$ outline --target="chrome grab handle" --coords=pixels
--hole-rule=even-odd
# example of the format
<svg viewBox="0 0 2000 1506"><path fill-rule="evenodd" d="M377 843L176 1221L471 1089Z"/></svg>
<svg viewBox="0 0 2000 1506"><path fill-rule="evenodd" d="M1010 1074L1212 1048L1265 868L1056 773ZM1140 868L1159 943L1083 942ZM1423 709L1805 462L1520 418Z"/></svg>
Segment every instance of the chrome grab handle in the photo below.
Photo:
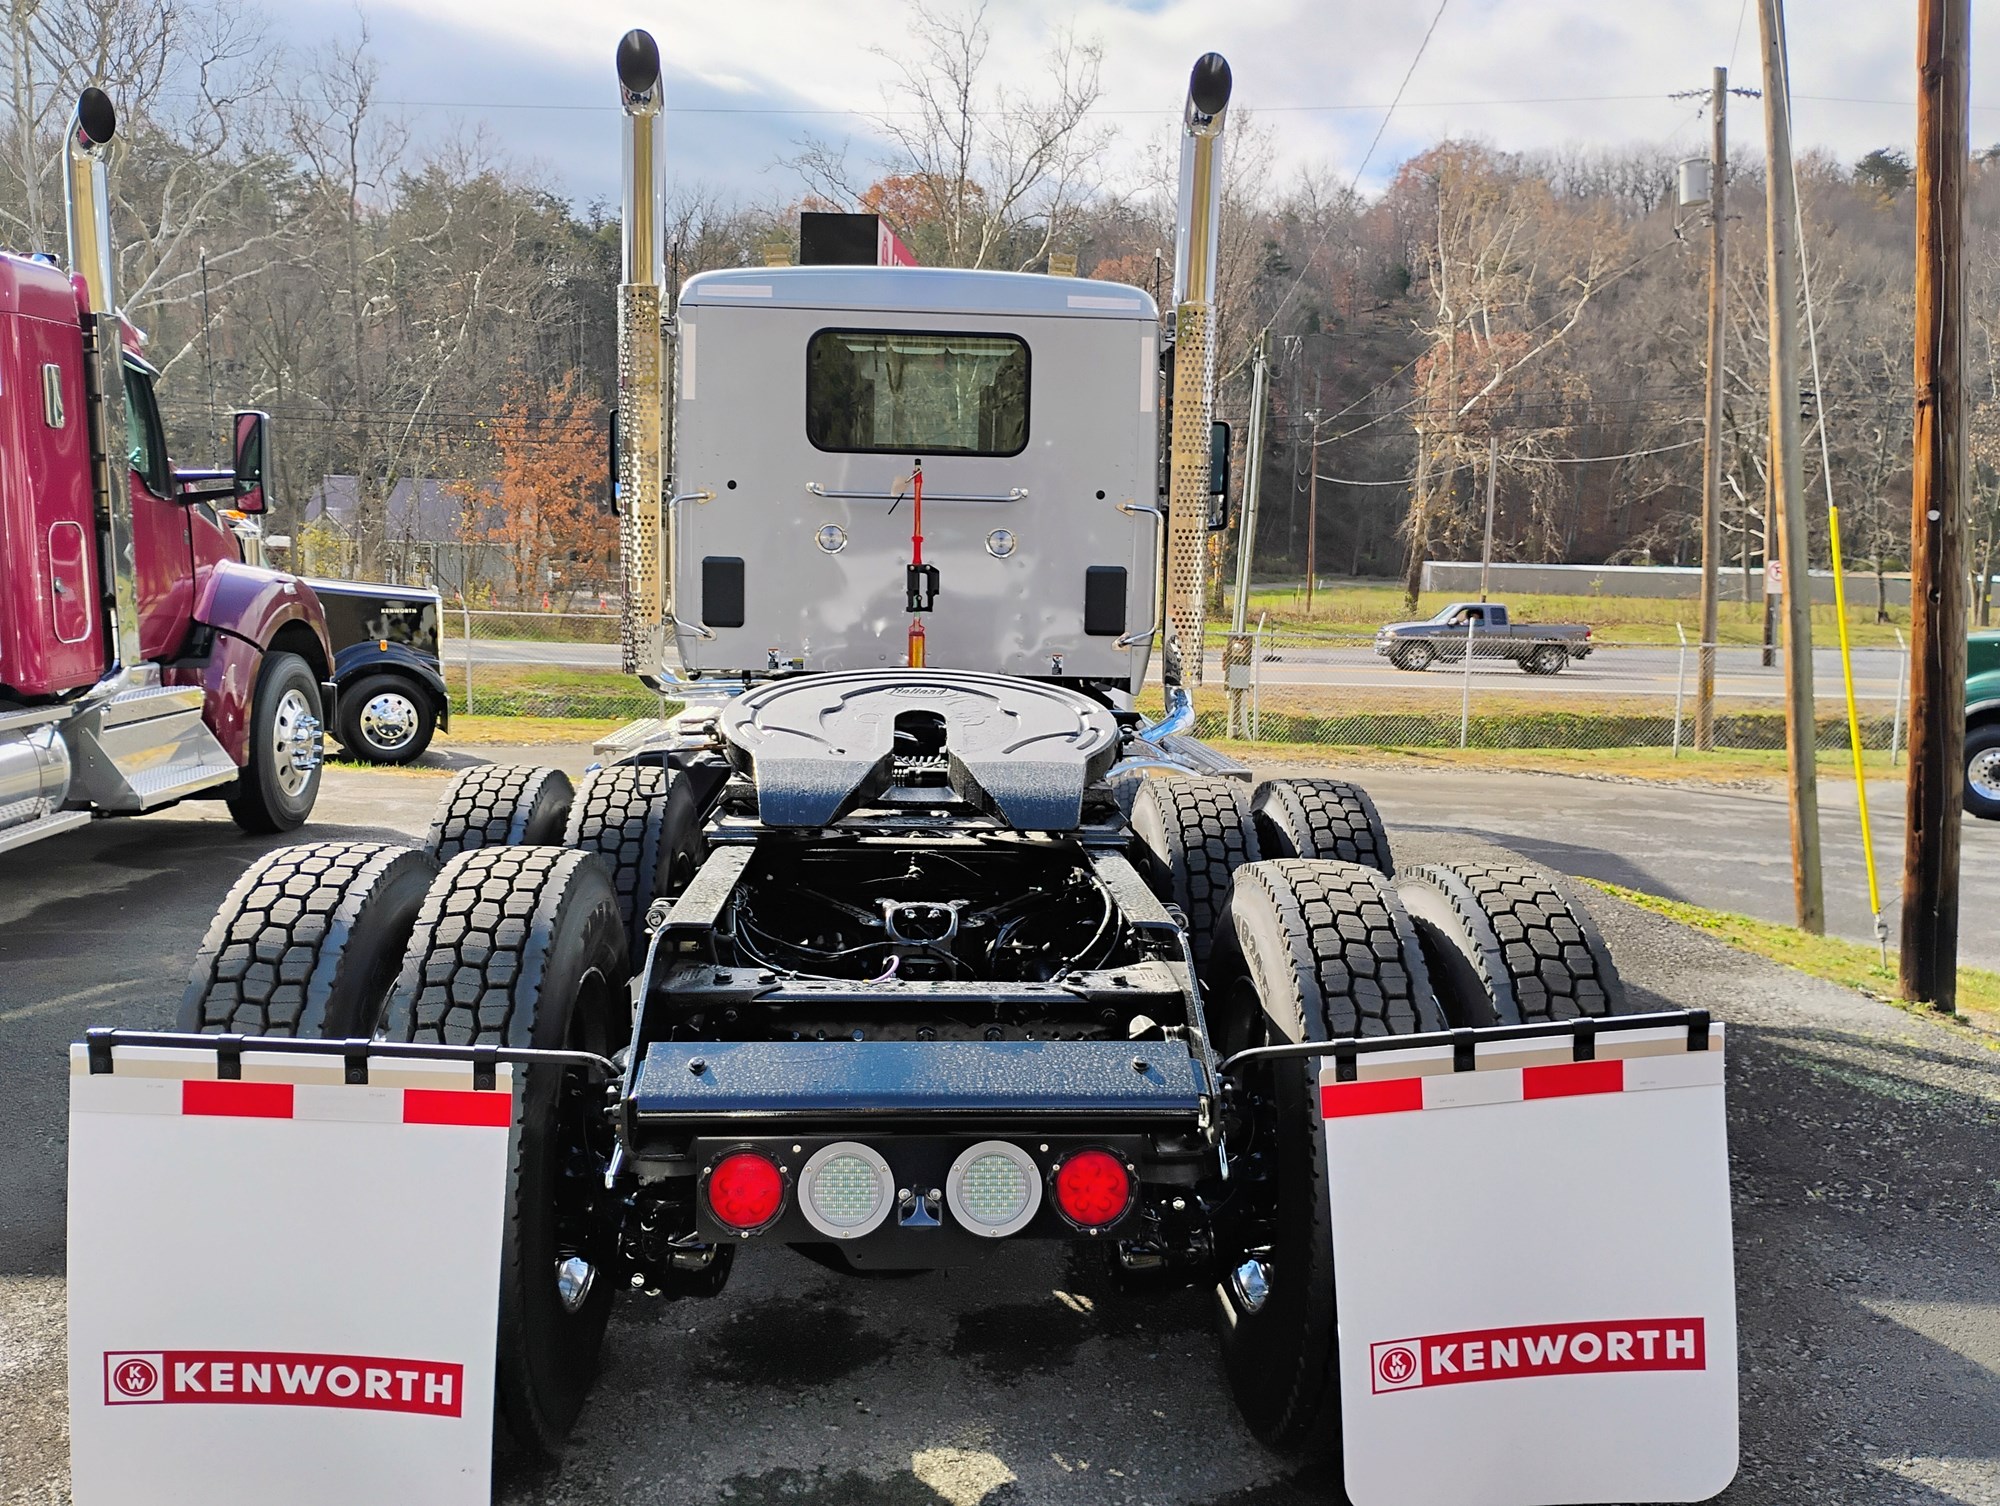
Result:
<svg viewBox="0 0 2000 1506"><path fill-rule="evenodd" d="M1154 520L1154 553L1157 558L1159 539L1166 522L1166 513L1160 506L1139 504L1129 500L1119 504L1118 510L1131 516L1150 515ZM1159 630L1158 596L1155 596L1155 618L1145 630L1126 634L1115 640L1114 648L1126 648L1148 642Z"/></svg>
<svg viewBox="0 0 2000 1506"><path fill-rule="evenodd" d="M667 505L669 514L682 503L693 502L705 504L715 499L715 494L711 490L702 489L674 495L669 499ZM690 623L670 613L669 620L673 627L692 632L704 639L714 640L715 636L713 631L698 623Z"/></svg>
<svg viewBox="0 0 2000 1506"><path fill-rule="evenodd" d="M826 488L816 482L808 482L805 489L812 495L826 499L894 502L911 494L907 491L839 490ZM1004 493L952 493L925 491L925 502L966 502L1009 503L1026 499L1029 493L1026 487L1015 487Z"/></svg>

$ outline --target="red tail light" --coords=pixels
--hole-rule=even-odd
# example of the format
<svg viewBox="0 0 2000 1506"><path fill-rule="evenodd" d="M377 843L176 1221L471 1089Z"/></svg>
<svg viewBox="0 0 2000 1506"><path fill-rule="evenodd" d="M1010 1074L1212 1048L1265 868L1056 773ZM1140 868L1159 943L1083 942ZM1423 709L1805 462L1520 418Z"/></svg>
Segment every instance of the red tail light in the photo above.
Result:
<svg viewBox="0 0 2000 1506"><path fill-rule="evenodd" d="M782 1208L785 1192L783 1179L776 1165L764 1155L740 1150L725 1156L714 1168L708 1180L707 1195L711 1211L719 1222L737 1230L755 1230L772 1222Z"/></svg>
<svg viewBox="0 0 2000 1506"><path fill-rule="evenodd" d="M1083 1228L1098 1228L1112 1223L1124 1215L1132 1202L1133 1184L1123 1161L1101 1149L1085 1149L1068 1156L1055 1173L1054 1190L1059 1211L1072 1223Z"/></svg>

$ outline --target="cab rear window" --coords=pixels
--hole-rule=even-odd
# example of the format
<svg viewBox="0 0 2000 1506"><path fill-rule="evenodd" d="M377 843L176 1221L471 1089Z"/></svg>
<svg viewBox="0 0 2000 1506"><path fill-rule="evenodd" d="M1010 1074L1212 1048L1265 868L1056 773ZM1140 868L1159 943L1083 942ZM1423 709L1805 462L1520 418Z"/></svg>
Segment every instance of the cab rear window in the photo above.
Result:
<svg viewBox="0 0 2000 1506"><path fill-rule="evenodd" d="M1000 457L1020 454L1028 442L1029 352L1023 339L1008 335L827 328L810 338L807 356L807 428L812 445L827 452L881 452L918 457L947 454Z"/></svg>

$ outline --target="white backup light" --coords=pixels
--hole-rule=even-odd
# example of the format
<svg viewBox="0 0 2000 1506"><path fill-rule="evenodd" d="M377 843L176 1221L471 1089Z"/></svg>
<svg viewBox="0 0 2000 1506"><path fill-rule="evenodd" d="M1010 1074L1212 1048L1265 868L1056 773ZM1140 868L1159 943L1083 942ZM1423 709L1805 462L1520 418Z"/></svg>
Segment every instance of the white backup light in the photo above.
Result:
<svg viewBox="0 0 2000 1506"><path fill-rule="evenodd" d="M1001 1237L1012 1234L1026 1226L1038 1211L1042 1196L1041 1173L1031 1157L1017 1146L999 1140L975 1143L958 1156L947 1175L945 1192L949 1209L961 1225L978 1236Z"/></svg>
<svg viewBox="0 0 2000 1506"><path fill-rule="evenodd" d="M820 1233L836 1239L854 1239L870 1233L884 1221L895 1202L894 1176L881 1154L857 1142L835 1142L816 1151L806 1163L799 1178L798 1205L807 1222Z"/></svg>

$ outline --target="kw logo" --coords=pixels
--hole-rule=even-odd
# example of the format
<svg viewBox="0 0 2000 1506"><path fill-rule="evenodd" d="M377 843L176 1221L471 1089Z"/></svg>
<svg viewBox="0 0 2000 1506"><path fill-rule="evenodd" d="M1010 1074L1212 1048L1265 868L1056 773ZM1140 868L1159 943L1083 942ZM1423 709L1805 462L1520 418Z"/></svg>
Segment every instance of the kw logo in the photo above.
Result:
<svg viewBox="0 0 2000 1506"><path fill-rule="evenodd" d="M1540 1376L1705 1369L1705 1323L1700 1317L1523 1326L1459 1332L1371 1344L1371 1385L1375 1394L1449 1384Z"/></svg>
<svg viewBox="0 0 2000 1506"><path fill-rule="evenodd" d="M456 1417L463 1413L463 1368L460 1364L360 1356L252 1351L158 1351L105 1353L105 1405L159 1404L290 1405Z"/></svg>

